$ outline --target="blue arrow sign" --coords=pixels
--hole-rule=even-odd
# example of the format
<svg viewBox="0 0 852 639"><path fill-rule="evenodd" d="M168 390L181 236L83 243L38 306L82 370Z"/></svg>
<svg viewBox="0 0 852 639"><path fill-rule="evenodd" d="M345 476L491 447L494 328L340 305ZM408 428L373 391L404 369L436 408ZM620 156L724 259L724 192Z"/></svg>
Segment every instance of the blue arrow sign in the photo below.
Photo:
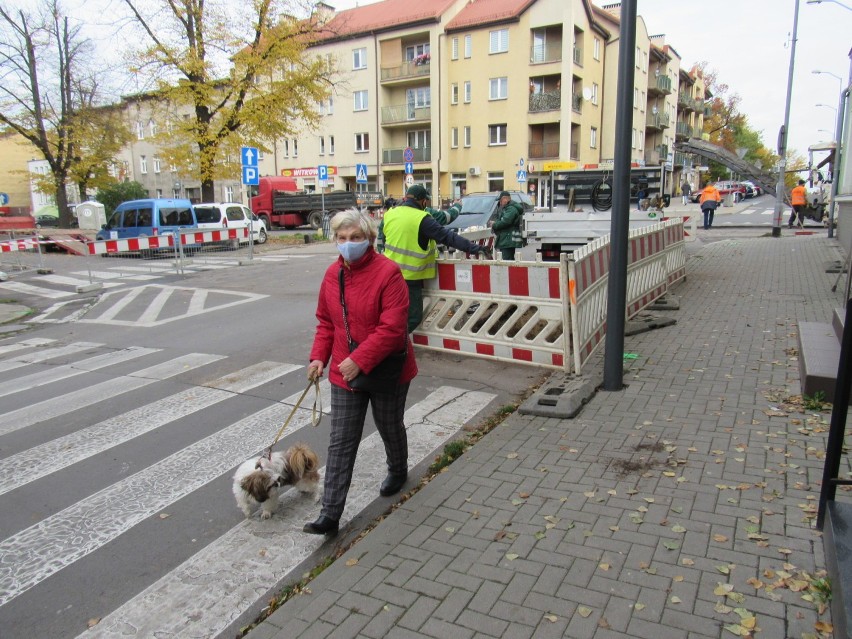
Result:
<svg viewBox="0 0 852 639"><path fill-rule="evenodd" d="M407 161L409 162L405 162L404 169L405 174L410 175L412 175L414 171L414 167L413 162Z"/></svg>
<svg viewBox="0 0 852 639"><path fill-rule="evenodd" d="M258 152L257 148L251 147L241 147L241 162L244 167L256 167L258 164Z"/></svg>
<svg viewBox="0 0 852 639"><path fill-rule="evenodd" d="M9 200L9 197L7 193L0 192L0 206L4 206L8 204Z"/></svg>
<svg viewBox="0 0 852 639"><path fill-rule="evenodd" d="M246 185L259 185L259 174L257 166L242 166L242 183Z"/></svg>
<svg viewBox="0 0 852 639"><path fill-rule="evenodd" d="M364 184L368 183L367 166L366 164L356 164L356 183Z"/></svg>

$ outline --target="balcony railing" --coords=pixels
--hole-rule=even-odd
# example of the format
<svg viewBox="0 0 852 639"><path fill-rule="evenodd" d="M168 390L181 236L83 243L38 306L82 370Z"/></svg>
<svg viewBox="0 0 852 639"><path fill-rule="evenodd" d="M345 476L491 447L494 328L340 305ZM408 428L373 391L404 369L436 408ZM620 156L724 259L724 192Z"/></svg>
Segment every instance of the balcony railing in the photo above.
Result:
<svg viewBox="0 0 852 639"><path fill-rule="evenodd" d="M582 106L583 100L582 95L578 93L574 93L572 96L572 110L578 113L582 113Z"/></svg>
<svg viewBox="0 0 852 639"><path fill-rule="evenodd" d="M561 57L562 51L561 42L536 44L531 46L530 53L530 62L535 64L561 61Z"/></svg>
<svg viewBox="0 0 852 639"><path fill-rule="evenodd" d="M556 90L530 94L529 99L529 112L538 112L556 110L561 109L561 90L557 89Z"/></svg>
<svg viewBox="0 0 852 639"><path fill-rule="evenodd" d="M692 137L693 131L693 127L685 122L677 122L676 127L676 135L689 138Z"/></svg>
<svg viewBox="0 0 852 639"><path fill-rule="evenodd" d="M381 82L401 80L409 78L416 78L429 75L430 71L430 60L424 58L410 61L394 67L380 68Z"/></svg>
<svg viewBox="0 0 852 639"><path fill-rule="evenodd" d="M657 129L662 129L669 128L669 116L661 113L654 114L652 113L647 113L646 128Z"/></svg>
<svg viewBox="0 0 852 639"><path fill-rule="evenodd" d="M574 45L573 50L573 60L574 64L582 66L583 60L582 49Z"/></svg>
<svg viewBox="0 0 852 639"><path fill-rule="evenodd" d="M431 107L417 107L406 104L400 105L384 106L381 111L382 125L420 121L429 121L431 118Z"/></svg>
<svg viewBox="0 0 852 639"><path fill-rule="evenodd" d="M403 155L405 148L388 148L382 150L382 164L403 164L405 161ZM416 148L412 147L413 157L413 162L427 162L431 161L431 147Z"/></svg>
<svg viewBox="0 0 852 639"><path fill-rule="evenodd" d="M528 156L531 159L539 159L559 157L559 141L554 141L550 142L529 143Z"/></svg>
<svg viewBox="0 0 852 639"><path fill-rule="evenodd" d="M686 166L686 154L682 152L677 152L677 150L674 154L674 162L673 162L675 166Z"/></svg>
<svg viewBox="0 0 852 639"><path fill-rule="evenodd" d="M695 101L691 96L687 95L679 94L677 104L679 109L687 111L695 111Z"/></svg>
<svg viewBox="0 0 852 639"><path fill-rule="evenodd" d="M695 101L695 108L694 110L699 113L703 111L705 105L704 100L700 98L696 98Z"/></svg>
<svg viewBox="0 0 852 639"><path fill-rule="evenodd" d="M669 148L668 145L662 144L656 146L655 149L658 153L660 158L660 161L663 162L667 161Z"/></svg>
<svg viewBox="0 0 852 639"><path fill-rule="evenodd" d="M649 93L654 94L670 94L672 91L672 79L665 75L661 75L651 80L649 87Z"/></svg>

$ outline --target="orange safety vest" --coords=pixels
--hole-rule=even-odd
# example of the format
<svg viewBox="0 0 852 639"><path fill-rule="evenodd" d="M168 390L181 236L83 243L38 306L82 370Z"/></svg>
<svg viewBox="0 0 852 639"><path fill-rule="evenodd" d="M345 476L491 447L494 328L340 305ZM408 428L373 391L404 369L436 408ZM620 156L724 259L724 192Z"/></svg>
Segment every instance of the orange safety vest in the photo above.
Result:
<svg viewBox="0 0 852 639"><path fill-rule="evenodd" d="M709 185L704 188L700 197L699 203L702 204L706 201L711 199L717 202L721 202L721 196L717 188L713 185Z"/></svg>
<svg viewBox="0 0 852 639"><path fill-rule="evenodd" d="M806 204L806 188L802 185L798 185L792 189L791 196L791 203L793 206Z"/></svg>

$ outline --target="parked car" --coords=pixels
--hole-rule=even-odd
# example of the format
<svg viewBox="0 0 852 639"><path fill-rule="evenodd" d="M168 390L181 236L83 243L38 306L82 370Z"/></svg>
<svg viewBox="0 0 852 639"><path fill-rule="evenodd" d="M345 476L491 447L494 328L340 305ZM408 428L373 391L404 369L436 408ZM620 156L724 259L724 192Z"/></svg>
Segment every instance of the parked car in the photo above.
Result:
<svg viewBox="0 0 852 639"><path fill-rule="evenodd" d="M715 183L716 187L723 199L727 196L733 194L734 201L735 203L740 201L746 197L746 189L743 183L736 181L720 181Z"/></svg>
<svg viewBox="0 0 852 639"><path fill-rule="evenodd" d="M248 228L251 223L253 241L257 244L264 244L269 237L265 223L246 206L238 203L204 203L193 206L199 229L203 230L227 228ZM222 243L229 244L236 249L240 243L248 243L250 239L246 238Z"/></svg>
<svg viewBox="0 0 852 639"><path fill-rule="evenodd" d="M742 183L746 186L747 192L746 197L759 197L762 193L762 189L756 184L750 181L745 181Z"/></svg>
<svg viewBox="0 0 852 639"><path fill-rule="evenodd" d="M59 221L58 217L53 216L49 215L40 215L35 217L36 228L53 227L59 227Z"/></svg>
<svg viewBox="0 0 852 639"><path fill-rule="evenodd" d="M460 232L467 230L483 230L489 228L496 217L499 200L500 191L471 193L461 197L462 209L457 219L446 226ZM525 212L532 211L534 207L534 203L527 194L521 191L509 191L513 201L521 203Z"/></svg>

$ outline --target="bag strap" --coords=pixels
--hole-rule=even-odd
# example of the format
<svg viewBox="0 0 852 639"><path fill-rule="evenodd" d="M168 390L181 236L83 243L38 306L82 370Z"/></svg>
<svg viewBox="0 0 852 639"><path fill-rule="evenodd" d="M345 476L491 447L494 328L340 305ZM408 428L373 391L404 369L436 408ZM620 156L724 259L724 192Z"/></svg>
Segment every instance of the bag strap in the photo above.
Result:
<svg viewBox="0 0 852 639"><path fill-rule="evenodd" d="M348 344L351 350L353 342L351 336L348 321L347 309L345 301L344 288L344 279L345 281L344 267L340 267L338 279L339 283L340 301L342 308L344 326Z"/></svg>

